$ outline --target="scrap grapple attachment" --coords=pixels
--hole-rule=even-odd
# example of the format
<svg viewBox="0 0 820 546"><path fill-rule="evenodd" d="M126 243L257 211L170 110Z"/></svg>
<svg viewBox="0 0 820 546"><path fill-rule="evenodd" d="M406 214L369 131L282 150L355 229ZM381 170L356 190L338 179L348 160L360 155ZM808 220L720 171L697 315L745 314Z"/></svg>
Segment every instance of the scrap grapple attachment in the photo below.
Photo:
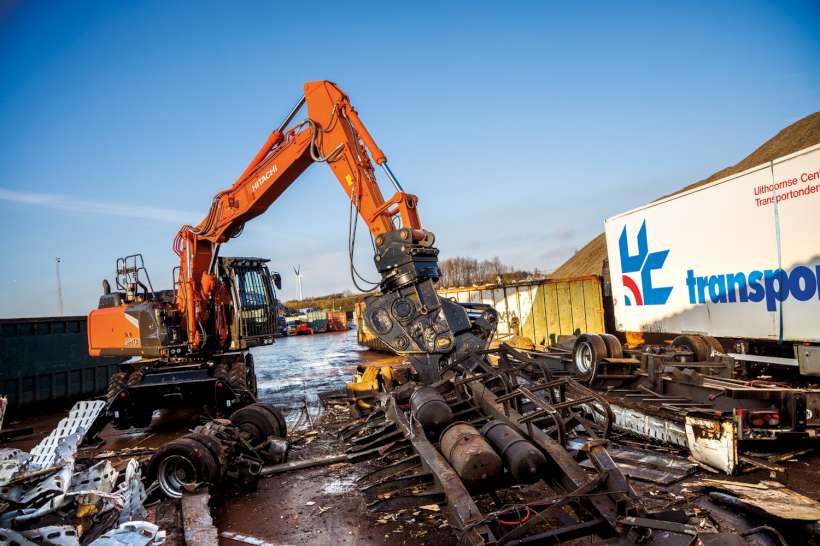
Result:
<svg viewBox="0 0 820 546"><path fill-rule="evenodd" d="M471 362L476 352L485 349L496 327L498 315L491 307L473 304L463 305L448 299L440 299L434 288L440 276L438 266L438 249L433 246L434 234L422 230L400 229L376 237L375 263L382 276L381 293L365 298L365 320L368 326L386 345L399 354L408 356L425 384L438 381L440 372L458 362L464 368L471 369L477 364Z"/></svg>

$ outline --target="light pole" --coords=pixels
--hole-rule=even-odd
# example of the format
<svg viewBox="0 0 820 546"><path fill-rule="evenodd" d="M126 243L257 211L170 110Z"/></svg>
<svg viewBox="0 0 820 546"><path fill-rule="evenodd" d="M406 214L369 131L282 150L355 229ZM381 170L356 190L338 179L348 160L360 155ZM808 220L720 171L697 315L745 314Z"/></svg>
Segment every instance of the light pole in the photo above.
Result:
<svg viewBox="0 0 820 546"><path fill-rule="evenodd" d="M64 315L62 290L61 285L60 267L61 259L58 257L55 258L56 272L57 289L59 312L59 317Z"/></svg>

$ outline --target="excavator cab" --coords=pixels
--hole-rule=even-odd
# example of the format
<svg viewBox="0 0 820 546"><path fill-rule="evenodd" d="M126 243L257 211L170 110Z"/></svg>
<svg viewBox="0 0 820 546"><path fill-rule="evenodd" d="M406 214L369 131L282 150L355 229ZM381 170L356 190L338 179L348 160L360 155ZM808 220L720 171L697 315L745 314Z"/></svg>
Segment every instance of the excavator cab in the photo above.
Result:
<svg viewBox="0 0 820 546"><path fill-rule="evenodd" d="M223 283L230 288L233 310L230 327L232 340L231 349L245 349L250 347L272 343L277 329L277 303L274 286L281 289L281 278L279 273L270 273L267 266L268 259L246 257L218 258L219 274Z"/></svg>

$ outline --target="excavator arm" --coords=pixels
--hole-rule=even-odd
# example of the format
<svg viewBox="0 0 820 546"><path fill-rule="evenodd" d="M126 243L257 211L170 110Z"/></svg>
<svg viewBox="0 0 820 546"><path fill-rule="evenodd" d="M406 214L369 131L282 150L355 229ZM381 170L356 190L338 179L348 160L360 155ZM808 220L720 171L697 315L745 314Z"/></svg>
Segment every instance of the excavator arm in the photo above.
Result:
<svg viewBox="0 0 820 546"><path fill-rule="evenodd" d="M423 229L418 216L416 196L404 192L387 164L387 158L372 138L345 94L331 81L305 83L304 95L279 128L272 132L237 181L228 189L216 195L205 218L196 226L184 225L175 237L174 248L180 259L177 299L176 303L187 333L188 344L192 352L203 350L208 336L217 335L221 343L228 337L227 316L230 294L220 287L215 265L220 245L240 234L245 223L262 214L312 163L323 162L328 164L375 239L376 247L375 264L381 275L380 293L366 298L365 318L370 328L389 346L401 354L414 355L416 367L428 382L437 379L439 369L457 355L483 348L494 326L494 315L487 313L481 321L471 320L464 308L448 300L440 301L433 287L439 275L433 234ZM397 191L385 201L376 178L374 163L383 169ZM293 124L294 119L305 105L308 118ZM209 332L205 324L215 324L217 332Z"/></svg>

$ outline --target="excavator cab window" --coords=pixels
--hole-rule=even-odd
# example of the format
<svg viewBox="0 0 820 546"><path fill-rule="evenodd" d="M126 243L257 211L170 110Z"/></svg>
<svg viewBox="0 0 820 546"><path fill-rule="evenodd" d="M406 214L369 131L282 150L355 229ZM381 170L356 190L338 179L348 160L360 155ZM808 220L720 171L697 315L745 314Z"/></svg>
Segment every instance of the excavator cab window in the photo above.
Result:
<svg viewBox="0 0 820 546"><path fill-rule="evenodd" d="M227 281L233 294L234 312L232 323L232 331L234 342L241 348L270 343L275 333L277 320L275 291L271 282L271 275L266 264L268 260L256 258L220 258L220 268L223 274L223 279Z"/></svg>

